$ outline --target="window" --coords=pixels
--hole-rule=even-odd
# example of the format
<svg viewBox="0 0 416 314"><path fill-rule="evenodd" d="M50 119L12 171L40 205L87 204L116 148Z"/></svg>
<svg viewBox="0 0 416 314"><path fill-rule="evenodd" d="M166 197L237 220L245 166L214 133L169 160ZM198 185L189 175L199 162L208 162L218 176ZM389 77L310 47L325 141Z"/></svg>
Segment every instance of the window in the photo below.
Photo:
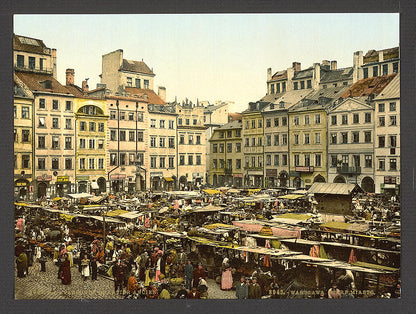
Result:
<svg viewBox="0 0 416 314"><path fill-rule="evenodd" d="M399 66L398 62L394 62L396 63L393 63L393 73L398 73L399 70Z"/></svg>
<svg viewBox="0 0 416 314"><path fill-rule="evenodd" d="M286 82L282 82L282 92L285 92L286 90Z"/></svg>
<svg viewBox="0 0 416 314"><path fill-rule="evenodd" d="M86 131L86 122L82 121L81 120L79 126L80 124L80 131Z"/></svg>
<svg viewBox="0 0 416 314"><path fill-rule="evenodd" d="M310 139L309 134L305 134L304 139L304 144L309 144L310 143Z"/></svg>
<svg viewBox="0 0 416 314"><path fill-rule="evenodd" d="M93 158L89 158L89 169L95 169L95 159Z"/></svg>
<svg viewBox="0 0 416 314"><path fill-rule="evenodd" d="M381 112L385 112L385 104L383 103L379 103L378 107L378 111Z"/></svg>
<svg viewBox="0 0 416 314"><path fill-rule="evenodd" d="M256 146L256 139L254 138L252 138L252 146Z"/></svg>
<svg viewBox="0 0 416 314"><path fill-rule="evenodd" d="M156 158L158 157L152 156L150 158L150 167L152 168L156 168Z"/></svg>
<svg viewBox="0 0 416 314"><path fill-rule="evenodd" d="M144 80L144 89L149 89L149 80Z"/></svg>
<svg viewBox="0 0 416 314"><path fill-rule="evenodd" d="M52 102L52 109L55 110L59 110L59 104L58 100L55 100L55 98Z"/></svg>
<svg viewBox="0 0 416 314"><path fill-rule="evenodd" d="M201 165L201 155L196 155L196 165Z"/></svg>
<svg viewBox="0 0 416 314"><path fill-rule="evenodd" d="M236 169L241 169L241 159L236 159Z"/></svg>
<svg viewBox="0 0 416 314"><path fill-rule="evenodd" d="M352 138L353 136L352 141L354 143L359 143L359 132L352 132Z"/></svg>
<svg viewBox="0 0 416 314"><path fill-rule="evenodd" d="M328 88L327 87L327 85L325 84L321 87L324 89Z"/></svg>
<svg viewBox="0 0 416 314"><path fill-rule="evenodd" d="M193 145L194 144L193 141L193 135L189 135L188 138L188 143L189 145Z"/></svg>
<svg viewBox="0 0 416 314"><path fill-rule="evenodd" d="M65 129L72 129L72 119L67 119L69 118L65 119Z"/></svg>
<svg viewBox="0 0 416 314"><path fill-rule="evenodd" d="M287 117L282 117L282 126L286 126L287 124Z"/></svg>
<svg viewBox="0 0 416 314"><path fill-rule="evenodd" d="M163 157L163 156L159 158L159 168L165 168L165 161L166 157Z"/></svg>
<svg viewBox="0 0 416 314"><path fill-rule="evenodd" d="M274 166L279 166L279 155L275 154L277 155L274 155Z"/></svg>
<svg viewBox="0 0 416 314"><path fill-rule="evenodd" d="M280 93L280 85L278 82L276 85L276 93Z"/></svg>
<svg viewBox="0 0 416 314"><path fill-rule="evenodd" d="M270 166L271 164L271 155L266 155L266 166Z"/></svg>
<svg viewBox="0 0 416 314"><path fill-rule="evenodd" d="M299 144L299 136L300 135L296 134L294 136L294 143L295 145Z"/></svg>
<svg viewBox="0 0 416 314"><path fill-rule="evenodd" d="M180 144L184 144L184 139L185 135L181 134L180 137L179 145Z"/></svg>
<svg viewBox="0 0 416 314"><path fill-rule="evenodd" d="M115 166L113 165L117 165L117 154L115 153L110 153L110 165Z"/></svg>
<svg viewBox="0 0 416 314"><path fill-rule="evenodd" d="M321 156L320 154L316 154L315 157L315 166L317 167L321 167Z"/></svg>
<svg viewBox="0 0 416 314"><path fill-rule="evenodd" d="M129 131L129 141L135 141L135 131Z"/></svg>
<svg viewBox="0 0 416 314"><path fill-rule="evenodd" d="M392 126L396 126L397 124L396 116L390 116L390 125Z"/></svg>
<svg viewBox="0 0 416 314"><path fill-rule="evenodd" d="M384 64L382 67L382 72L383 74L381 75L387 75L388 73L388 64Z"/></svg>
<svg viewBox="0 0 416 314"><path fill-rule="evenodd" d="M52 128L59 128L59 119L57 118L52 118Z"/></svg>
<svg viewBox="0 0 416 314"><path fill-rule="evenodd" d="M236 152L241 152L241 143L236 143Z"/></svg>
<svg viewBox="0 0 416 314"><path fill-rule="evenodd" d="M169 120L169 129L174 129L174 121L173 120Z"/></svg>
<svg viewBox="0 0 416 314"><path fill-rule="evenodd" d="M17 131L18 130L14 129L14 142L15 142L19 141L17 139Z"/></svg>
<svg viewBox="0 0 416 314"><path fill-rule="evenodd" d="M197 119L193 119L193 125L197 125Z"/></svg>
<svg viewBox="0 0 416 314"><path fill-rule="evenodd" d="M294 117L294 123L295 125L299 125L299 117Z"/></svg>
<svg viewBox="0 0 416 314"><path fill-rule="evenodd" d="M173 137L169 137L168 140L168 144L169 148L175 148L175 138Z"/></svg>
<svg viewBox="0 0 416 314"><path fill-rule="evenodd" d="M365 113L365 123L371 123L371 113Z"/></svg>
<svg viewBox="0 0 416 314"><path fill-rule="evenodd" d="M245 121L245 129L249 129L249 121Z"/></svg>
<svg viewBox="0 0 416 314"><path fill-rule="evenodd" d="M390 112L392 112L396 111L396 103L395 102L391 102L390 104L389 102L389 108Z"/></svg>
<svg viewBox="0 0 416 314"><path fill-rule="evenodd" d="M397 163L396 158L391 158L390 161L390 170L397 170Z"/></svg>
<svg viewBox="0 0 416 314"><path fill-rule="evenodd" d="M213 168L216 169L218 165L217 163L217 159L213 159Z"/></svg>
<svg viewBox="0 0 416 314"><path fill-rule="evenodd" d="M129 112L128 115L128 120L130 121L134 121L134 113L133 112Z"/></svg>
<svg viewBox="0 0 416 314"><path fill-rule="evenodd" d="M275 92L275 85L273 84L271 84L271 94L274 94Z"/></svg>
<svg viewBox="0 0 416 314"><path fill-rule="evenodd" d="M24 67L24 56L22 55L17 55L17 67Z"/></svg>
<svg viewBox="0 0 416 314"><path fill-rule="evenodd" d="M65 149L72 149L72 138L70 137L65 137Z"/></svg>
<svg viewBox="0 0 416 314"><path fill-rule="evenodd" d="M315 124L320 124L321 122L321 118L320 114L316 114L318 115L315 115Z"/></svg>
<svg viewBox="0 0 416 314"><path fill-rule="evenodd" d="M120 153L120 165L126 165L126 153Z"/></svg>
<svg viewBox="0 0 416 314"><path fill-rule="evenodd" d="M337 133L331 133L331 144L337 144Z"/></svg>
<svg viewBox="0 0 416 314"><path fill-rule="evenodd" d="M259 119L258 122L258 128L262 128L262 120Z"/></svg>
<svg viewBox="0 0 416 314"><path fill-rule="evenodd" d="M219 135L220 138L224 138L225 133L222 131L221 131Z"/></svg>
<svg viewBox="0 0 416 314"><path fill-rule="evenodd" d="M59 159L57 158L52 158L52 169L55 170L59 169Z"/></svg>
<svg viewBox="0 0 416 314"><path fill-rule="evenodd" d="M22 155L22 168L29 168L30 155Z"/></svg>
<svg viewBox="0 0 416 314"><path fill-rule="evenodd" d="M342 133L342 143L344 144L348 143L348 133L346 132L344 133Z"/></svg>
<svg viewBox="0 0 416 314"><path fill-rule="evenodd" d="M35 57L31 57L27 58L29 59L29 68L31 69L35 69Z"/></svg>
<svg viewBox="0 0 416 314"><path fill-rule="evenodd" d="M348 166L349 162L349 155L342 155L342 165L344 165Z"/></svg>
<svg viewBox="0 0 416 314"><path fill-rule="evenodd" d="M29 107L23 106L22 109L22 119L29 119Z"/></svg>
<svg viewBox="0 0 416 314"><path fill-rule="evenodd" d="M150 127L152 128L156 128L156 119L151 119L150 123L151 121Z"/></svg>
<svg viewBox="0 0 416 314"><path fill-rule="evenodd" d="M373 77L379 76L378 75L378 66L375 66L372 68L373 72Z"/></svg>
<svg viewBox="0 0 416 314"><path fill-rule="evenodd" d="M38 169L40 170L44 170L46 169L45 158L38 158Z"/></svg>
<svg viewBox="0 0 416 314"><path fill-rule="evenodd" d="M120 120L125 120L126 118L126 113L123 111L121 111L120 114Z"/></svg>
<svg viewBox="0 0 416 314"><path fill-rule="evenodd" d="M98 147L99 149L103 149L104 147L104 140L100 139L98 141Z"/></svg>
<svg viewBox="0 0 416 314"><path fill-rule="evenodd" d="M213 144L212 148L213 152L213 153L217 153L218 151L218 144Z"/></svg>
<svg viewBox="0 0 416 314"><path fill-rule="evenodd" d="M139 142L143 142L144 140L144 138L143 131L138 131L137 134L137 141Z"/></svg>
<svg viewBox="0 0 416 314"><path fill-rule="evenodd" d="M371 141L371 131L366 131L364 132L365 138L365 143L371 143L372 139Z"/></svg>
<svg viewBox="0 0 416 314"><path fill-rule="evenodd" d="M185 119L185 123L186 125L190 125L190 119L186 118L188 119Z"/></svg>
<svg viewBox="0 0 416 314"><path fill-rule="evenodd" d="M178 120L178 124L181 125L182 125L183 121L182 118L179 118Z"/></svg>
<svg viewBox="0 0 416 314"><path fill-rule="evenodd" d="M355 123L355 124L359 123L359 114L358 113L354 113L353 116L353 123Z"/></svg>
<svg viewBox="0 0 416 314"><path fill-rule="evenodd" d="M305 88L305 81L301 81L300 84L300 88L303 89Z"/></svg>
<svg viewBox="0 0 416 314"><path fill-rule="evenodd" d="M22 142L29 142L30 132L29 130L22 130Z"/></svg>
<svg viewBox="0 0 416 314"><path fill-rule="evenodd" d="M368 168L372 168L372 155L365 155L365 167Z"/></svg>
<svg viewBox="0 0 416 314"><path fill-rule="evenodd" d="M126 131L124 130L120 130L119 135L119 140L122 141L126 141Z"/></svg>
<svg viewBox="0 0 416 314"><path fill-rule="evenodd" d="M169 157L168 161L169 165L169 168L174 168L174 157Z"/></svg>
<svg viewBox="0 0 416 314"><path fill-rule="evenodd" d="M298 82L294 82L294 90L298 90Z"/></svg>
<svg viewBox="0 0 416 314"><path fill-rule="evenodd" d="M224 144L222 143L220 143L219 147L219 151L220 153L224 153Z"/></svg>
<svg viewBox="0 0 416 314"><path fill-rule="evenodd" d="M219 168L222 169L224 168L224 159L219 159Z"/></svg>
<svg viewBox="0 0 416 314"><path fill-rule="evenodd" d="M342 114L342 124L344 125L348 124L348 117L345 113L343 116Z"/></svg>
<svg viewBox="0 0 416 314"><path fill-rule="evenodd" d="M104 132L104 123L98 123L98 132Z"/></svg>
<svg viewBox="0 0 416 314"><path fill-rule="evenodd" d="M249 138L246 138L245 141L245 146L247 147L251 146L249 144Z"/></svg>
<svg viewBox="0 0 416 314"><path fill-rule="evenodd" d="M303 118L305 118L305 125L311 124L310 123L309 115L307 115Z"/></svg>
<svg viewBox="0 0 416 314"><path fill-rule="evenodd" d="M82 138L80 140L79 148L82 149L86 148L86 140Z"/></svg>
<svg viewBox="0 0 416 314"><path fill-rule="evenodd" d="M338 162L337 159L337 155L331 155L331 167L336 167Z"/></svg>
<svg viewBox="0 0 416 314"><path fill-rule="evenodd" d="M159 122L159 126L161 129L165 128L165 120L160 120Z"/></svg>
<svg viewBox="0 0 416 314"><path fill-rule="evenodd" d="M144 116L142 112L138 112L137 115L137 121L139 122L143 122L144 118Z"/></svg>
<svg viewBox="0 0 416 314"><path fill-rule="evenodd" d="M254 167L255 167L256 163L256 158L254 157L250 158L252 159L251 162L251 166Z"/></svg>
<svg viewBox="0 0 416 314"><path fill-rule="evenodd" d="M277 127L279 126L279 118L274 118L274 126Z"/></svg>
<svg viewBox="0 0 416 314"><path fill-rule="evenodd" d="M263 166L262 161L263 163L263 160L261 156L258 156L258 167L262 167Z"/></svg>
<svg viewBox="0 0 416 314"><path fill-rule="evenodd" d="M72 107L72 102L70 101L66 101L66 105L65 110L67 111L71 111Z"/></svg>
<svg viewBox="0 0 416 314"><path fill-rule="evenodd" d="M266 125L267 129L269 127L271 127L271 119L266 119Z"/></svg>
<svg viewBox="0 0 416 314"><path fill-rule="evenodd" d="M165 147L165 137L160 137L159 140L159 147L163 147L161 148Z"/></svg>
<svg viewBox="0 0 416 314"><path fill-rule="evenodd" d="M248 168L249 166L249 157L245 157L245 167Z"/></svg>
<svg viewBox="0 0 416 314"><path fill-rule="evenodd" d="M295 166L299 166L300 164L299 159L299 155L294 155L294 160Z"/></svg>
<svg viewBox="0 0 416 314"><path fill-rule="evenodd" d="M141 83L140 85L141 81L140 83L141 80L137 78L135 80L135 87L137 88L141 88Z"/></svg>
<svg viewBox="0 0 416 314"><path fill-rule="evenodd" d="M95 128L96 126L95 122L89 122L89 131L95 132Z"/></svg>
<svg viewBox="0 0 416 314"><path fill-rule="evenodd" d="M52 136L52 149L58 149L59 147L59 137L57 136Z"/></svg>
<svg viewBox="0 0 416 314"><path fill-rule="evenodd" d="M312 88L311 80L307 80L307 87L308 89Z"/></svg>
<svg viewBox="0 0 416 314"><path fill-rule="evenodd" d="M99 158L98 161L98 169L104 169L104 159L103 158Z"/></svg>
<svg viewBox="0 0 416 314"><path fill-rule="evenodd" d="M227 153L231 153L232 151L232 143L227 143Z"/></svg>
<svg viewBox="0 0 416 314"><path fill-rule="evenodd" d="M251 128L256 128L255 120L251 120Z"/></svg>
<svg viewBox="0 0 416 314"><path fill-rule="evenodd" d="M385 136L378 136L378 139L379 143L378 147L381 148L385 147Z"/></svg>
<svg viewBox="0 0 416 314"><path fill-rule="evenodd" d="M188 155L188 165L193 165L193 155ZM221 168L223 168L222 166Z"/></svg>
<svg viewBox="0 0 416 314"><path fill-rule="evenodd" d="M262 146L262 138L260 138L262 137L258 138L258 146Z"/></svg>
<svg viewBox="0 0 416 314"><path fill-rule="evenodd" d="M385 117L384 116L380 116L379 119L379 124L380 128L381 126L385 126Z"/></svg>
<svg viewBox="0 0 416 314"><path fill-rule="evenodd" d="M287 145L287 134L282 134L282 145Z"/></svg>
<svg viewBox="0 0 416 314"><path fill-rule="evenodd" d="M116 130L110 130L110 140L112 141L116 141L117 139L116 134Z"/></svg>
<svg viewBox="0 0 416 314"><path fill-rule="evenodd" d="M155 136L151 136L150 139L150 147L156 147L156 137Z"/></svg>
<svg viewBox="0 0 416 314"><path fill-rule="evenodd" d="M40 148L41 149L46 147L45 144L45 136L38 136L38 148Z"/></svg>
<svg viewBox="0 0 416 314"><path fill-rule="evenodd" d="M89 139L89 149L95 149L95 139Z"/></svg>
<svg viewBox="0 0 416 314"><path fill-rule="evenodd" d="M308 167L310 166L310 155L309 154L305 154L305 166L309 166Z"/></svg>
<svg viewBox="0 0 416 314"><path fill-rule="evenodd" d="M278 146L279 144L279 134L275 134L274 137L274 146Z"/></svg>
<svg viewBox="0 0 416 314"><path fill-rule="evenodd" d="M379 170L383 170L384 172L385 168L385 160L383 159L379 159Z"/></svg>
<svg viewBox="0 0 416 314"><path fill-rule="evenodd" d="M363 78L368 78L368 68L363 68Z"/></svg>
<svg viewBox="0 0 416 314"><path fill-rule="evenodd" d="M396 147L397 145L397 139L396 135L391 135L390 137L389 135L390 141L390 147Z"/></svg>
<svg viewBox="0 0 416 314"><path fill-rule="evenodd" d="M196 145L200 145L201 143L201 137L202 136L198 135L196 137Z"/></svg>
<svg viewBox="0 0 416 314"><path fill-rule="evenodd" d="M282 157L282 166L287 166L287 161L288 159L286 154L283 154Z"/></svg>
<svg viewBox="0 0 416 314"><path fill-rule="evenodd" d="M315 142L316 144L320 144L321 140L320 133L315 133Z"/></svg>
<svg viewBox="0 0 416 314"><path fill-rule="evenodd" d="M132 77L127 77L127 86L130 87L132 86Z"/></svg>
<svg viewBox="0 0 416 314"><path fill-rule="evenodd" d="M266 146L271 146L271 135L266 135Z"/></svg>

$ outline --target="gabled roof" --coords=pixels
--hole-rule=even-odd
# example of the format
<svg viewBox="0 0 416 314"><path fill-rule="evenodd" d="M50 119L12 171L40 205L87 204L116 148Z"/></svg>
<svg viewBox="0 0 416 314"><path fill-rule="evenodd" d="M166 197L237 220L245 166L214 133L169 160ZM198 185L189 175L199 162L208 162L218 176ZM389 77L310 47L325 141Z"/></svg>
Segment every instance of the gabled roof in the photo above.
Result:
<svg viewBox="0 0 416 314"><path fill-rule="evenodd" d="M204 113L206 113L212 112L220 108L228 105L228 103L224 103L226 102L222 103L221 103L217 105L210 105L206 107L205 106Z"/></svg>
<svg viewBox="0 0 416 314"><path fill-rule="evenodd" d="M327 110L332 112L336 111L339 112L343 112L348 111L348 108L342 108L343 106L345 107L350 103L351 105L351 101L353 104L354 102L357 107L352 110L369 109L373 109L373 107L369 104L362 98L348 98L344 99L340 98L340 101L335 103L332 107Z"/></svg>
<svg viewBox="0 0 416 314"><path fill-rule="evenodd" d="M141 96L139 97L144 97L144 95L147 95L147 100L149 104L163 105L167 105L166 104L153 90L149 89L141 89L133 87L125 87L125 91L129 93L133 96L136 95Z"/></svg>
<svg viewBox="0 0 416 314"><path fill-rule="evenodd" d="M250 102L248 107L249 108L244 111L243 110L243 114L245 113L256 112L260 112L270 103L268 102L258 101L256 102Z"/></svg>
<svg viewBox="0 0 416 314"><path fill-rule="evenodd" d="M22 51L35 53L44 54L49 54L50 52L49 50L43 42L42 40L24 36L17 35L13 35L13 49L18 51Z"/></svg>
<svg viewBox="0 0 416 314"><path fill-rule="evenodd" d="M348 67L343 69L331 70L324 70L322 66L321 68L320 75L320 83L335 82L333 81L347 80L352 79L353 73L353 67Z"/></svg>
<svg viewBox="0 0 416 314"><path fill-rule="evenodd" d="M376 98L375 96L375 100L385 99L400 98L400 75L397 75L382 91Z"/></svg>
<svg viewBox="0 0 416 314"><path fill-rule="evenodd" d="M308 78L313 76L313 74L314 68L312 67L299 71L295 71L294 75L293 80L300 79Z"/></svg>
<svg viewBox="0 0 416 314"><path fill-rule="evenodd" d="M348 89L348 86L339 86L335 87L332 87L318 90L312 93L300 101L294 106L290 108L290 112L297 111L314 110L321 109L325 109L329 106L336 100Z"/></svg>
<svg viewBox="0 0 416 314"><path fill-rule="evenodd" d="M309 95L313 92L313 89L303 89L299 90L292 90L282 93L277 94L273 94L270 96L275 96L272 101L271 99L269 104L262 110L264 111L273 110L286 110L290 108L296 104L301 100ZM271 104L275 105L274 106L274 109L270 109ZM284 107L280 108L280 103L283 103Z"/></svg>
<svg viewBox="0 0 416 314"><path fill-rule="evenodd" d="M150 75L155 75L151 69L142 61L135 61L123 59L122 66L121 64L120 70L123 71L128 71L138 73L142 73Z"/></svg>
<svg viewBox="0 0 416 314"><path fill-rule="evenodd" d="M321 194L344 195L350 195L357 192L362 192L362 190L357 184L339 183L325 183L315 182L310 188L308 191L308 194Z"/></svg>
<svg viewBox="0 0 416 314"><path fill-rule="evenodd" d="M33 73L22 72L16 71L17 77L33 92L40 91L54 93L67 94L72 95L70 91L64 86L59 83L52 75Z"/></svg>
<svg viewBox="0 0 416 314"><path fill-rule="evenodd" d="M372 94L378 95L394 78L398 74L392 74L388 75L380 76L363 79L357 82L348 89L341 97L345 98L348 97L359 97L368 96Z"/></svg>
<svg viewBox="0 0 416 314"><path fill-rule="evenodd" d="M30 90L27 89L27 88L21 80L17 77L15 73L14 74L13 76L14 80L14 97L28 98L33 99L33 95Z"/></svg>
<svg viewBox="0 0 416 314"><path fill-rule="evenodd" d="M228 123L218 127L213 130L220 130L237 129L241 129L242 127L242 122L238 120L234 120L234 121Z"/></svg>

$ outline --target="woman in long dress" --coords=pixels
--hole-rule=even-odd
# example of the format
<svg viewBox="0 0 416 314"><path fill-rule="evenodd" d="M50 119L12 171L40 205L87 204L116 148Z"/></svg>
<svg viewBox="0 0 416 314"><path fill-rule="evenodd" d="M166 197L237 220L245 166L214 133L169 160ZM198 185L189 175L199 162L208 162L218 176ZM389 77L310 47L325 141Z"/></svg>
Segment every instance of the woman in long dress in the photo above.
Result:
<svg viewBox="0 0 416 314"><path fill-rule="evenodd" d="M62 284L67 285L71 283L71 279L70 262L69 262L67 254L64 254L64 260L61 264L60 266L59 273L61 280Z"/></svg>
<svg viewBox="0 0 416 314"><path fill-rule="evenodd" d="M87 280L90 274L90 269L89 267L90 261L85 253L83 260L82 258L81 263L81 274L84 280Z"/></svg>
<svg viewBox="0 0 416 314"><path fill-rule="evenodd" d="M231 270L231 268L229 264L229 259L225 257L222 263L222 270L221 285L221 289L224 290L231 290L231 289L233 285L233 280Z"/></svg>

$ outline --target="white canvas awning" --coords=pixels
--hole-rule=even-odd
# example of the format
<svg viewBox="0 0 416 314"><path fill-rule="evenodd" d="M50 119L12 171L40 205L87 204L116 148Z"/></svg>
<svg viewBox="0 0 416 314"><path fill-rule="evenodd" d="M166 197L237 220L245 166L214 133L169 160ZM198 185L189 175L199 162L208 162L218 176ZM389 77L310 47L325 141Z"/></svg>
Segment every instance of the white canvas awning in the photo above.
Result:
<svg viewBox="0 0 416 314"><path fill-rule="evenodd" d="M68 194L68 197L76 199L87 198L93 197L94 196L88 193L76 193L74 194Z"/></svg>

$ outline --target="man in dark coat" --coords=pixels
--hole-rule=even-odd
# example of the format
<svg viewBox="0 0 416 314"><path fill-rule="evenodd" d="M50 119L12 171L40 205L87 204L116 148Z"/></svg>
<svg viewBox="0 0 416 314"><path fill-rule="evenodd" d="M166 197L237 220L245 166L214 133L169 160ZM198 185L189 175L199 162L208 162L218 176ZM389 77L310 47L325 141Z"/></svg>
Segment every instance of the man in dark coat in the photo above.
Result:
<svg viewBox="0 0 416 314"><path fill-rule="evenodd" d="M16 260L17 268L17 276L20 278L25 277L27 273L28 263L27 256L25 252L21 252L18 256Z"/></svg>
<svg viewBox="0 0 416 314"><path fill-rule="evenodd" d="M243 277L240 278L240 283L237 284L236 289L236 295L237 299L247 299L248 297L248 287L245 282L245 278Z"/></svg>
<svg viewBox="0 0 416 314"><path fill-rule="evenodd" d="M113 267L113 273L115 288L115 292L116 294L118 289L121 296L123 293L123 284L126 271L126 266L118 257Z"/></svg>
<svg viewBox="0 0 416 314"><path fill-rule="evenodd" d="M251 299L260 299L262 295L261 289L259 283L258 285L257 280L258 279L254 278L252 279L252 283L249 288L248 294L248 298Z"/></svg>
<svg viewBox="0 0 416 314"><path fill-rule="evenodd" d="M67 285L71 283L71 276L70 263L68 257L69 256L65 253L63 256L63 260L60 266L59 271L60 276L62 284Z"/></svg>
<svg viewBox="0 0 416 314"><path fill-rule="evenodd" d="M193 287L191 291L188 293L187 298L190 299L200 299L200 293L201 292L197 291L196 287Z"/></svg>
<svg viewBox="0 0 416 314"><path fill-rule="evenodd" d="M199 264L197 269L194 271L193 276L193 286L196 287L198 286L199 280L200 278L205 279L207 278L206 273L201 264Z"/></svg>
<svg viewBox="0 0 416 314"><path fill-rule="evenodd" d="M92 281L93 280L97 280L97 261L96 257L92 257L90 264L91 268Z"/></svg>
<svg viewBox="0 0 416 314"><path fill-rule="evenodd" d="M186 287L189 291L191 288L191 286L193 275L194 270L190 260L189 262L189 260L188 259L187 264L185 267L185 277Z"/></svg>

